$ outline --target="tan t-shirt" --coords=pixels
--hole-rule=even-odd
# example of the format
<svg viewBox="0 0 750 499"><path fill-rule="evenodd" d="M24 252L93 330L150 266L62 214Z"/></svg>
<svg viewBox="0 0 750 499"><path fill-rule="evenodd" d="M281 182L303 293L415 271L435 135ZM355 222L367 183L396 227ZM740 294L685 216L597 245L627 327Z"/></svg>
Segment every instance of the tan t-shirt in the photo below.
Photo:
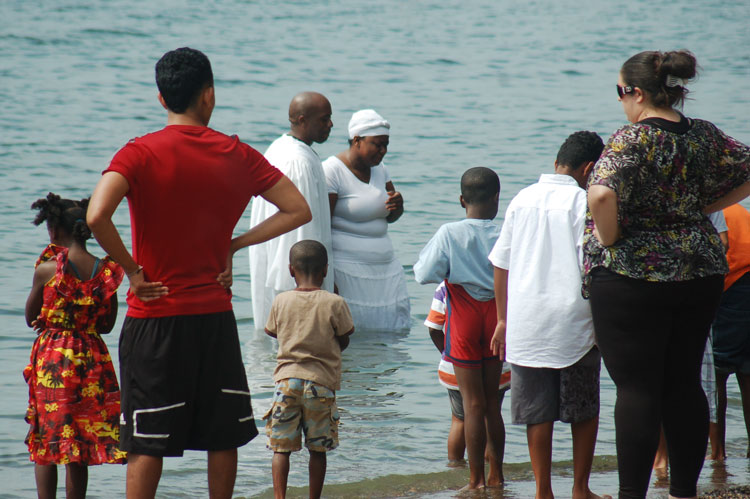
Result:
<svg viewBox="0 0 750 499"><path fill-rule="evenodd" d="M342 297L324 290L300 291L293 290L282 293L275 297L265 329L276 335L279 343L277 358L277 366L274 372L274 382L289 378L298 378L312 381L335 391L340 389L341 369L341 351L336 336L344 336L353 329L353 322L348 306Z"/></svg>

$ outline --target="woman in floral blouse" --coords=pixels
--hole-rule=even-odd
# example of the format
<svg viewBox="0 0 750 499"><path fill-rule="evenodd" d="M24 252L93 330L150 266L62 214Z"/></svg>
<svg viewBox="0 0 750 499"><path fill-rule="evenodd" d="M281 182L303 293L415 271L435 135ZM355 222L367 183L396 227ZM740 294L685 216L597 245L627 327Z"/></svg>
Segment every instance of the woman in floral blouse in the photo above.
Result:
<svg viewBox="0 0 750 499"><path fill-rule="evenodd" d="M606 366L617 387L615 418L621 498L646 496L661 423L668 442L671 470L670 497L695 497L697 481L706 451L709 418L707 402L700 385L700 367L707 336L722 290L723 275L728 270L721 242L706 214L739 201L750 194L750 148L726 135L709 122L685 117L674 108L681 105L688 92L686 82L696 76L696 60L690 52L641 52L622 65L616 90L629 123L613 133L588 183L589 214L584 239L584 295L590 296L597 341Z"/></svg>

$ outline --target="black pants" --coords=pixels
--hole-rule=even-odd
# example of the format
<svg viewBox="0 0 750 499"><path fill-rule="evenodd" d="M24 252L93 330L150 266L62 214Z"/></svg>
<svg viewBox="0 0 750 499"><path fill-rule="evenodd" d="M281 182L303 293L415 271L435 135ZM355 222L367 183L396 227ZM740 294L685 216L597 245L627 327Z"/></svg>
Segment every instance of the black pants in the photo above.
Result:
<svg viewBox="0 0 750 499"><path fill-rule="evenodd" d="M723 285L723 275L711 276L683 282L652 282L624 277L599 268L593 273L590 299L597 341L606 367L617 388L615 411L616 442L620 483L620 498L642 498L646 496L662 423L666 435L670 464L670 494L676 497L690 497L696 495L696 486L706 452L709 416L707 400L700 384L701 363L711 323L718 305Z"/></svg>

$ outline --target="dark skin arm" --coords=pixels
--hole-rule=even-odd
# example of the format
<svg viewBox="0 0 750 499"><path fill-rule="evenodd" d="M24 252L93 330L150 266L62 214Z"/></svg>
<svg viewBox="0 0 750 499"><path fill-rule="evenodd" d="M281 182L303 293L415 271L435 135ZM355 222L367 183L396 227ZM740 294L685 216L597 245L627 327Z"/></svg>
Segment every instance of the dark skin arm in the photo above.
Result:
<svg viewBox="0 0 750 499"><path fill-rule="evenodd" d="M507 297L508 275L508 270L494 267L494 286L497 314L498 319L495 331L491 340L491 349L494 354L498 356L499 360L505 360L506 339L507 325Z"/></svg>
<svg viewBox="0 0 750 499"><path fill-rule="evenodd" d="M400 218L404 211L402 194L396 191L393 183L390 181L386 183L386 190L388 194L388 199L386 202L386 208L389 212L385 220L389 223L394 222Z"/></svg>
<svg viewBox="0 0 750 499"><path fill-rule="evenodd" d="M107 334L111 332L115 324L116 319L118 310L118 301L116 293L111 296L110 302L110 309L109 313L106 318L106 321L103 326L103 330L99 331L98 330L99 334Z"/></svg>
<svg viewBox="0 0 750 499"><path fill-rule="evenodd" d="M336 336L336 340L338 341L340 348L341 351L344 351L348 346L350 342L350 335L354 333L354 328L351 329L351 330L344 335L340 336Z"/></svg>
<svg viewBox="0 0 750 499"><path fill-rule="evenodd" d="M25 307L25 316L26 322L29 327L34 327L34 323L41 312L43 301L43 293L44 285L54 276L57 264L53 261L48 261L37 266L35 270L31 290L27 299Z"/></svg>
<svg viewBox="0 0 750 499"><path fill-rule="evenodd" d="M436 347L441 353L444 351L444 335L443 331L428 327L428 330L433 343Z"/></svg>

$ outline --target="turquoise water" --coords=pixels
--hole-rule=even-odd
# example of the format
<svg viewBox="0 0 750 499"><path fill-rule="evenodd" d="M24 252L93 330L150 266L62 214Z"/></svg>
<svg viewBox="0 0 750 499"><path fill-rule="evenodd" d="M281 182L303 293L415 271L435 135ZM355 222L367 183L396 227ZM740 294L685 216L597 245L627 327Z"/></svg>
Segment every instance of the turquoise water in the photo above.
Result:
<svg viewBox="0 0 750 499"><path fill-rule="evenodd" d="M704 70L685 109L687 114L708 119L743 142L750 142L750 109L747 4L690 0L657 7L642 0L614 4L584 0L571 6L551 1L507 2L503 1L259 2L232 0L221 2L110 2L92 5L79 1L3 2L0 35L0 96L3 107L0 129L0 317L4 326L0 338L0 495L29 496L34 494L33 473L23 442L26 389L21 376L34 337L22 318L34 260L47 242L45 230L31 226L31 202L51 190L70 197L88 196L114 152L129 139L164 126L164 114L156 99L152 65L164 51L189 44L210 56L216 77L217 107L210 125L239 137L262 151L285 129L288 100L301 89L326 93L333 105L334 128L329 141L316 147L323 158L346 147L346 124L353 110L374 107L393 124L388 162L395 183L405 198L406 214L390 228L394 245L408 276L414 318L409 333L355 335L344 357L343 387L338 397L342 414L341 447L330 456L327 484L355 483L338 496L375 495L380 489L396 495L451 494L438 491L460 486L463 472L446 469L445 442L449 421L448 399L436 380L437 354L423 325L433 288L415 284L410 270L419 250L440 224L463 217L458 201L458 177L468 167L481 165L496 169L503 183L499 222L510 198L544 172L549 172L560 143L574 130L591 129L606 137L625 121L614 91L619 65L639 50L687 48L695 52ZM273 340L253 332L246 251L235 259L234 300L256 415L268 408L275 351ZM165 496L206 496L205 456L189 452L184 459L167 459L159 492ZM270 487L270 456L261 437L241 449L236 494L246 496L261 494ZM615 390L605 373L602 385L602 419L597 452L603 463L595 482L610 493L616 489L612 411ZM508 494L527 497L531 479L523 428L507 425ZM92 498L124 494L124 466L92 468L89 489ZM737 387L730 382L728 453L738 460L746 447ZM565 497L570 469L570 431L562 424L557 429L553 459L558 463L559 497ZM297 453L292 460L291 486L306 484L306 455ZM116 213L116 222L129 242L127 208ZM742 461L729 467L734 480L749 482ZM403 481L421 483L413 490L388 487ZM117 332L105 339L116 358ZM249 209L237 228L242 231L249 222ZM712 484L710 468L701 483Z"/></svg>

